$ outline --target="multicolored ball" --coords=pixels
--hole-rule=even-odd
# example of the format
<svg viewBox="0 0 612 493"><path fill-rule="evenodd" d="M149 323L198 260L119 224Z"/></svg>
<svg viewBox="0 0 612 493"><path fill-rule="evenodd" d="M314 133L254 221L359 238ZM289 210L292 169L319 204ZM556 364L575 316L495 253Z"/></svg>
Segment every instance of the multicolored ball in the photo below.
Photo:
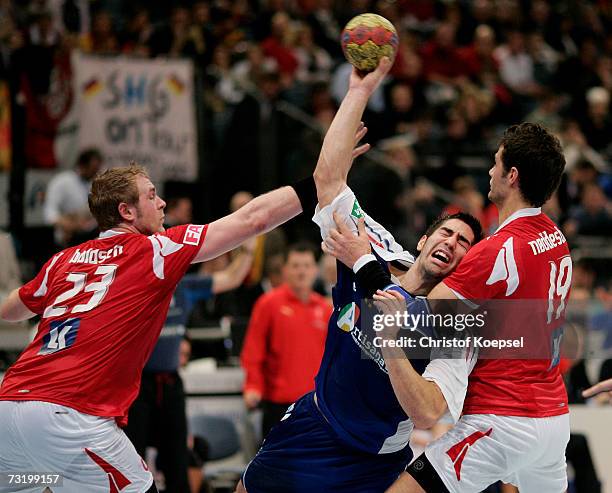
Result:
<svg viewBox="0 0 612 493"><path fill-rule="evenodd" d="M341 45L346 59L359 70L366 72L375 70L381 58L386 56L393 60L397 52L399 40L396 30L392 23L382 16L371 13L365 13L355 17L348 22L341 35Z"/></svg>

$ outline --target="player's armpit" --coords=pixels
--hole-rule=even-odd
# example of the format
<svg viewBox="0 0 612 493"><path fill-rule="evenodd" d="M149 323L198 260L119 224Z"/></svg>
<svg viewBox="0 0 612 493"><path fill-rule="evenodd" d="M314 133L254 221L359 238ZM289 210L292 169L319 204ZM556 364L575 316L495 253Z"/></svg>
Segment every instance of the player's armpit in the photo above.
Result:
<svg viewBox="0 0 612 493"><path fill-rule="evenodd" d="M211 259L235 248L249 238L269 231L299 214L303 210L297 194L292 187L286 186L257 197L235 212L209 224L206 238L200 250L193 260L194 263Z"/></svg>
<svg viewBox="0 0 612 493"><path fill-rule="evenodd" d="M0 319L10 322L16 322L26 320L31 318L36 315L26 307L19 295L19 289L14 289L9 295L0 305Z"/></svg>

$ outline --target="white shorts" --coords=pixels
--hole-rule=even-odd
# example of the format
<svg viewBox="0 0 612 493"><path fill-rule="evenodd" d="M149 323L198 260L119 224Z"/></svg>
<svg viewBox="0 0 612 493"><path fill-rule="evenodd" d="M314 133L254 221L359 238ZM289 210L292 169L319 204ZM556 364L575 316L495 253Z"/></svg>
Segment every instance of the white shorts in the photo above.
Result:
<svg viewBox="0 0 612 493"><path fill-rule="evenodd" d="M62 486L48 485L54 493L106 493L110 492L131 493L143 493L150 488L153 478L147 467L124 432L117 426L114 419L97 417L81 413L71 408L41 401L0 401L0 474L1 478L0 493L18 492L42 492L46 487L32 484L8 484L7 474L52 474L61 476Z"/></svg>
<svg viewBox="0 0 612 493"><path fill-rule="evenodd" d="M569 414L559 416L539 418L487 415L463 415L454 428L426 447L425 455L447 488L452 493L480 492L499 480L516 485L521 493L561 493L567 490L567 481L565 453L570 434Z"/></svg>

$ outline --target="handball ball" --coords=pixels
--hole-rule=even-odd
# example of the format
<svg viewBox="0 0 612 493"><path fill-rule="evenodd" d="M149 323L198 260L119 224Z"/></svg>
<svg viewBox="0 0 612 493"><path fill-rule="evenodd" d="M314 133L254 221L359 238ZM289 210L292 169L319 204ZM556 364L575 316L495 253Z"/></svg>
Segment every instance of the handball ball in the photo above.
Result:
<svg viewBox="0 0 612 493"><path fill-rule="evenodd" d="M386 55L392 61L397 51L399 40L397 32L392 23L380 15L369 13L365 13L355 17L348 22L341 35L341 46L347 60L358 69L365 72L369 72L375 70L381 58Z"/></svg>

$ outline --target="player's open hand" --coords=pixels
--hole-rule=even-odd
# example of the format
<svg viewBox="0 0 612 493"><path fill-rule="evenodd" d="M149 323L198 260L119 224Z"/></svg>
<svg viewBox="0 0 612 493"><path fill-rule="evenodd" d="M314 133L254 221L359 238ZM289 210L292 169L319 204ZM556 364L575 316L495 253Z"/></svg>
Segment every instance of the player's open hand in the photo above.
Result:
<svg viewBox="0 0 612 493"><path fill-rule="evenodd" d="M355 135L354 142L354 148L352 154L352 160L353 160L369 151L370 147L371 147L369 143L365 143L361 145L358 144L365 136L368 130L364 123L365 122L360 122L360 124Z"/></svg>
<svg viewBox="0 0 612 493"><path fill-rule="evenodd" d="M336 224L336 229L331 229L328 236L322 244L323 251L331 255L350 268L352 268L358 259L362 256L371 252L371 248L365 227L365 222L363 218L358 219L358 230L357 235L352 231L338 214L334 213L333 217Z"/></svg>
<svg viewBox="0 0 612 493"><path fill-rule="evenodd" d="M380 61L378 66L374 71L367 73L362 72L353 67L349 82L349 90L361 90L365 91L369 98L372 94L381 83L389 71L392 65L392 61L387 57L383 57Z"/></svg>

